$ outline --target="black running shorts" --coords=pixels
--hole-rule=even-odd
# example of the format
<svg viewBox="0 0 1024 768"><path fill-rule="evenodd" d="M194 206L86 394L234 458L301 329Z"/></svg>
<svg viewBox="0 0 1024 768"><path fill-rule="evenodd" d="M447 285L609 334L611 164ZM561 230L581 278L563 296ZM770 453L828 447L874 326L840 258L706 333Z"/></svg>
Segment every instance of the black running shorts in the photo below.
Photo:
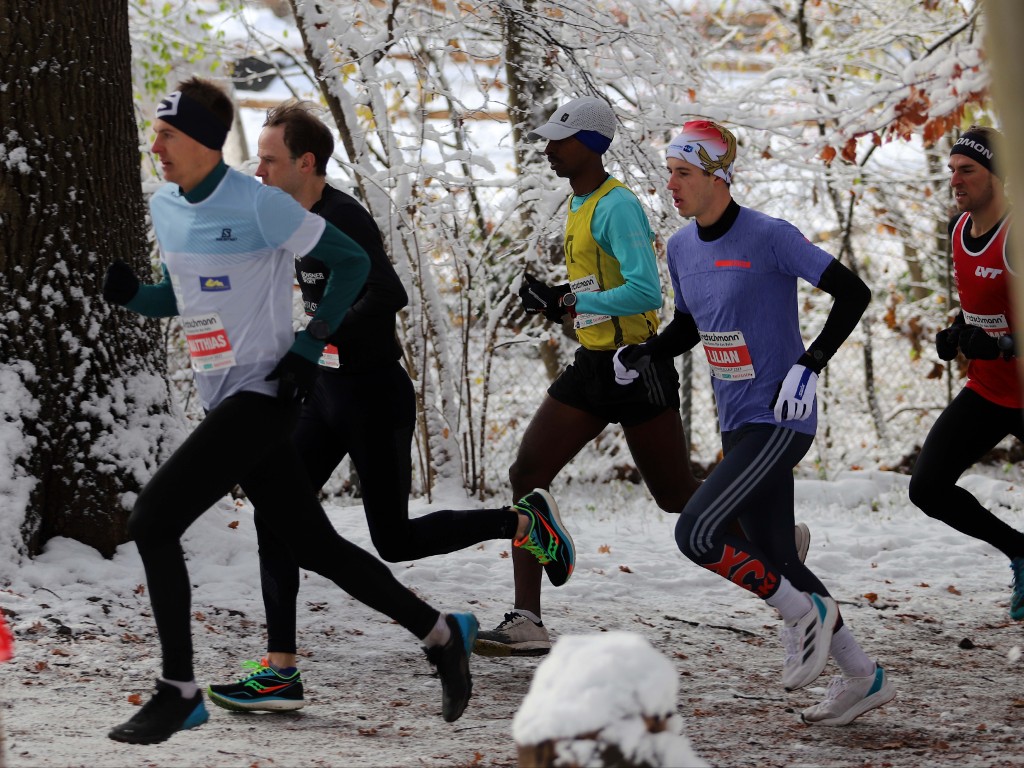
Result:
<svg viewBox="0 0 1024 768"><path fill-rule="evenodd" d="M619 423L628 427L641 424L659 415L667 409L680 410L679 381L673 358L653 360L648 368L629 385L616 384L613 368L614 351L592 350L580 346L575 353L574 362L567 367L549 387L548 394L556 400L572 407L591 413L609 423Z"/></svg>

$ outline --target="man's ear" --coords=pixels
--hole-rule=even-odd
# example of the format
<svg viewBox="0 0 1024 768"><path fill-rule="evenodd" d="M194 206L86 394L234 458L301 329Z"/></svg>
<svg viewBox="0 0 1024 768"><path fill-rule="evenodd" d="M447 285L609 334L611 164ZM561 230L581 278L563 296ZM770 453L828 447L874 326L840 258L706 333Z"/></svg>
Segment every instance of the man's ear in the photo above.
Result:
<svg viewBox="0 0 1024 768"><path fill-rule="evenodd" d="M316 160L314 154L311 152L307 152L300 156L299 161L299 169L305 172L315 172L316 164Z"/></svg>

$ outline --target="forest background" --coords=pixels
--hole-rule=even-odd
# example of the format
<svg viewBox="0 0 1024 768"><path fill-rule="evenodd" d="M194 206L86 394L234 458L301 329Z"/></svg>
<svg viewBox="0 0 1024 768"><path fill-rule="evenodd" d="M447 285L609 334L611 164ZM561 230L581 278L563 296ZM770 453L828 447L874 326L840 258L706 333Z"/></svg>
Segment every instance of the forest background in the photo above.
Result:
<svg viewBox="0 0 1024 768"><path fill-rule="evenodd" d="M532 410L576 346L570 331L523 315L514 291L525 270L554 283L564 280L561 232L567 189L525 134L562 101L588 93L609 99L620 123L606 166L643 198L658 238L658 251L682 223L664 191L663 148L688 118L707 117L730 125L740 141L734 196L741 204L785 218L867 280L873 305L819 383L821 428L799 473L824 480L855 468L908 469L930 422L961 384L964 362L940 363L930 341L954 311L945 230L951 207L945 162L951 142L969 123L993 123L981 5L965 0L887 1L624 0L609 2L390 0L168 0L105 1L52 14L57 28L4 50L0 107L16 119L0 145L0 183L4 190L0 335L0 487L6 514L0 540L14 562L63 534L111 554L125 539L123 523L136 490L200 416L178 322L131 319L97 299L104 265L117 255L155 270L157 255L140 206L160 181L149 148L154 105L181 78L196 73L221 79L241 107L227 157L249 170L264 110L290 96L318 100L338 139L331 180L359 197L375 217L411 300L399 319L405 364L418 388L415 494L425 499L457 489L481 499L507 493L506 471ZM718 459L717 418L700 349L680 358L684 417L696 466L705 473ZM89 169L62 167L61 135L52 151L31 95L45 87L80 100L84 82L90 87L77 124ZM560 478L567 483L638 478L619 432L611 427ZM803 285L801 304L804 337L814 338L830 305L829 296ZM0 32L17 37L33 15L52 12L47 2L5 12ZM358 481L344 464L325 492L358 495ZM101 101L118 74L131 91L130 125L123 100ZM1014 473L1009 442L991 456L993 472ZM115 130L140 151L126 161L111 138ZM671 315L672 299L666 274L663 318ZM65 124L76 106L57 108Z"/></svg>

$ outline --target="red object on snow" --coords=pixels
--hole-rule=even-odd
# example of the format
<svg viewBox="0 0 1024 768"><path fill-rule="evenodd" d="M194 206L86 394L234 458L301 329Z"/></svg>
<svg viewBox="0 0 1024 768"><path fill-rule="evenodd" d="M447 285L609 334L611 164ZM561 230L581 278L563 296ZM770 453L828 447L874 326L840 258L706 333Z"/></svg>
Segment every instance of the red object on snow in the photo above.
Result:
<svg viewBox="0 0 1024 768"><path fill-rule="evenodd" d="M0 611L0 663L9 660L13 654L13 638L9 629L4 619L3 613Z"/></svg>

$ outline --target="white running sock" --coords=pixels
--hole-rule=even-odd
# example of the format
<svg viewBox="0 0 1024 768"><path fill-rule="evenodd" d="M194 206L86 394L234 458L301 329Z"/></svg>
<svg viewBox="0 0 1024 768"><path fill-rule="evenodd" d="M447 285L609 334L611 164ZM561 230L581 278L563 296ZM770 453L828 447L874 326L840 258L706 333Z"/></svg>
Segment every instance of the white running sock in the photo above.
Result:
<svg viewBox="0 0 1024 768"><path fill-rule="evenodd" d="M866 677L873 674L876 668L876 663L861 648L847 625L844 624L833 636L830 648L831 655L846 677Z"/></svg>
<svg viewBox="0 0 1024 768"><path fill-rule="evenodd" d="M446 614L441 612L434 626L428 634L428 635L421 639L425 647L443 646L448 642L451 636L451 631L446 620Z"/></svg>
<svg viewBox="0 0 1024 768"><path fill-rule="evenodd" d="M183 698L190 699L194 697L198 693L199 688L195 681L180 681L172 680L161 677L160 680L179 689Z"/></svg>
<svg viewBox="0 0 1024 768"><path fill-rule="evenodd" d="M764 602L777 609L786 623L791 625L795 623L812 609L813 604L807 594L795 588L785 577L781 577L779 586L775 593Z"/></svg>
<svg viewBox="0 0 1024 768"><path fill-rule="evenodd" d="M529 619L538 625L542 624L541 618L532 612L528 610L519 608L514 608L513 611Z"/></svg>

